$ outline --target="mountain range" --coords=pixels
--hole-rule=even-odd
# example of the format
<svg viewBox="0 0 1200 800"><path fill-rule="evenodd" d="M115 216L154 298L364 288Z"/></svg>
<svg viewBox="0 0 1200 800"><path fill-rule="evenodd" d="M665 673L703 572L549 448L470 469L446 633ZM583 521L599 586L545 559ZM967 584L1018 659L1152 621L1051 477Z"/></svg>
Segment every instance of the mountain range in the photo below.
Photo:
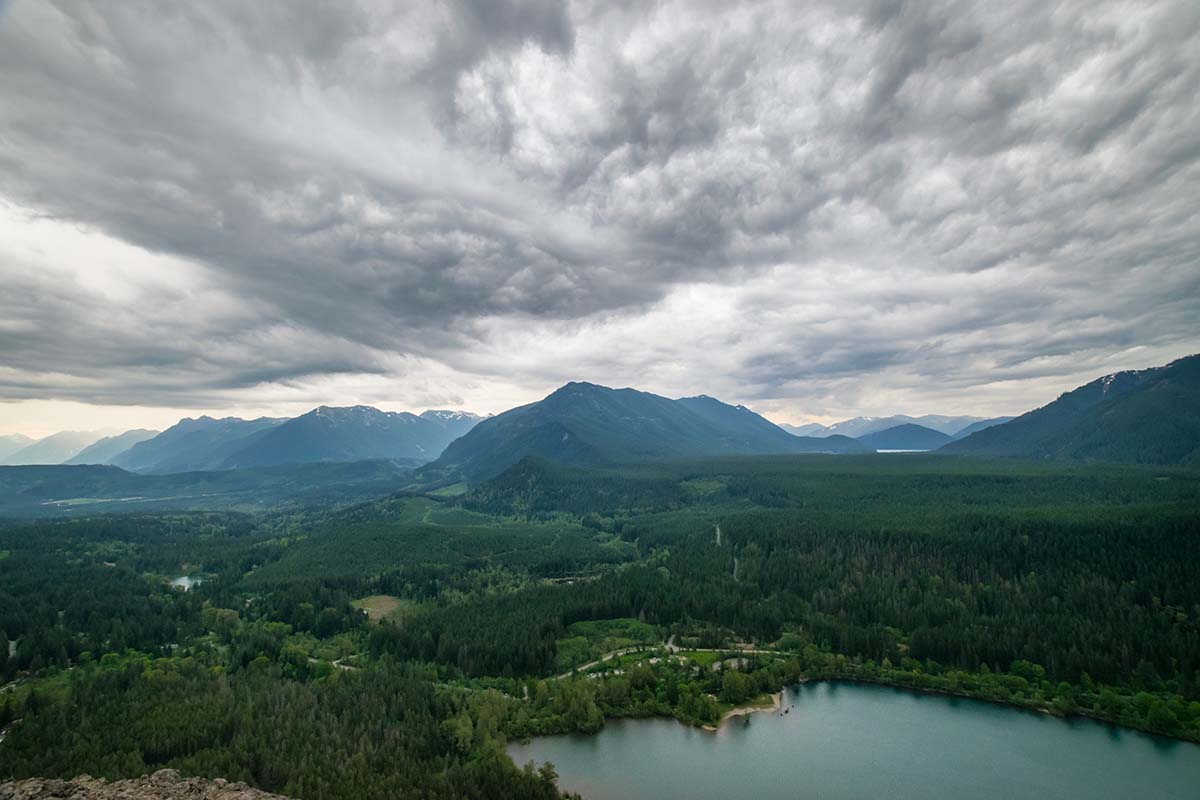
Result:
<svg viewBox="0 0 1200 800"><path fill-rule="evenodd" d="M289 464L390 459L413 467L434 460L450 442L475 425L481 417L463 412L434 410L417 415L405 412L385 412L365 405L339 408L322 406L296 418L218 419L207 417L185 419L153 438L137 443L108 462L129 471L158 474L243 468L257 468Z"/></svg>
<svg viewBox="0 0 1200 800"><path fill-rule="evenodd" d="M842 435L858 438L906 424L918 425L951 436L957 436L967 429L978 430L1008 421L1013 417L984 418L973 416L924 415L915 417L901 414L883 417L856 417L826 426L816 423L809 423L801 425L789 425L785 424L780 426L794 435L820 437L834 435Z"/></svg>
<svg viewBox="0 0 1200 800"><path fill-rule="evenodd" d="M1015 418L1011 416L1003 416L994 418L986 419L968 425L953 434L953 439L958 440L977 432L991 427L1009 422Z"/></svg>
<svg viewBox="0 0 1200 800"><path fill-rule="evenodd" d="M9 434L5 435L0 435L0 464L11 455L23 449L33 443L35 440L27 436L20 434Z"/></svg>
<svg viewBox="0 0 1200 800"><path fill-rule="evenodd" d="M75 455L62 463L70 465L100 465L107 464L114 458L139 442L152 438L157 435L158 431L142 429L135 429L117 435L105 437L89 445Z"/></svg>
<svg viewBox="0 0 1200 800"><path fill-rule="evenodd" d="M570 382L540 401L507 411L481 422L468 433L450 444L438 460L418 471L420 476L430 481L450 481L464 478L472 482L491 478L529 455L570 465L585 466L656 458L745 454L818 452L852 453L869 451L867 447L848 437L835 436L819 439L794 436L743 406L731 406L707 396L672 399L632 389L614 389L584 382Z"/></svg>
<svg viewBox="0 0 1200 800"><path fill-rule="evenodd" d="M417 465L435 460L449 443L472 428L481 418L464 412L427 411L420 415L403 412L386 412L367 406L336 408L322 406L249 439L244 446L222 460L216 468L264 467L283 464L334 461L343 462L370 459L392 459Z"/></svg>
<svg viewBox="0 0 1200 800"><path fill-rule="evenodd" d="M32 442L8 455L0 464L13 465L33 465L60 464L76 455L86 447L101 439L103 434L95 432L71 431L63 431Z"/></svg>
<svg viewBox="0 0 1200 800"><path fill-rule="evenodd" d="M257 437L284 423L287 419L266 417L250 420L231 417L217 419L207 416L194 419L186 418L152 438L138 443L111 459L109 463L129 471L160 474L221 469L226 459L247 446Z"/></svg>
<svg viewBox="0 0 1200 800"><path fill-rule="evenodd" d="M940 452L1045 459L1088 459L1140 463L1200 466L1200 355L1192 355L1158 368L1113 373L1066 393L1047 405L1029 412L1006 423L977 432L941 448Z"/></svg>
<svg viewBox="0 0 1200 800"><path fill-rule="evenodd" d="M1200 358L1198 354L1155 368L1111 374L1066 393L1052 403L1017 417L982 418L944 415L859 417L831 425L778 426L743 406L733 406L704 395L674 399L632 389L615 389L572 381L540 400L487 419L460 411L386 412L368 406L320 407L296 418L188 418L160 433L141 429L103 438L98 432L65 431L35 441L19 435L0 436L0 464L109 464L131 472L154 474L261 468L295 464L387 460L399 468L421 466L416 479L425 485L489 479L528 455L580 467L664 458L800 453L867 453L879 450L936 450L943 453L1200 466Z"/></svg>

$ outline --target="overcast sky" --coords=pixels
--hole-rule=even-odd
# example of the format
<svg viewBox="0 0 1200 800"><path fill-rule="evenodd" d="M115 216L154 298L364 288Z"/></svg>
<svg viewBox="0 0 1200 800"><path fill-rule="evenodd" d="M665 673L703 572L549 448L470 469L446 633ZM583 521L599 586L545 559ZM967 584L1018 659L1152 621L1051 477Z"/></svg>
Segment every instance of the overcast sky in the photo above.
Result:
<svg viewBox="0 0 1200 800"><path fill-rule="evenodd" d="M0 0L0 432L168 425L186 413L295 414L322 403L498 412L575 379L678 395L707 393L789 422L892 413L1017 414L1108 371L1157 365L1200 350L1200 2L685 2L327 2Z"/></svg>

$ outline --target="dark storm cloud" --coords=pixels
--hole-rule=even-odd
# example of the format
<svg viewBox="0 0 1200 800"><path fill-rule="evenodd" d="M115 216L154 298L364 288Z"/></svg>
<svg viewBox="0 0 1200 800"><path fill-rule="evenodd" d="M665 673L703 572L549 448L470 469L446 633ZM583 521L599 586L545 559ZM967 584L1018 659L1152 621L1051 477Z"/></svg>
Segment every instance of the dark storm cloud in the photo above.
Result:
<svg viewBox="0 0 1200 800"><path fill-rule="evenodd" d="M336 374L396 375L398 358L428 359L465 374L537 387L574 377L657 376L662 390L712 387L731 396L777 402L809 392L830 407L864 402L865 373L890 374L897 392L936 382L964 389L998 379L1039 379L1110 367L1114 352L1145 359L1195 349L1200 320L1200 166L1200 8L1193 3L745 3L631 4L542 2L100 4L25 0L0 11L0 200L11 205L10 225L28 218L88 228L146 253L126 261L128 293L112 298L86 279L88 253L1 251L0 397L72 397L103 402L217 403L224 393ZM695 309L675 299L691 285L715 286L709 320L684 337ZM663 322L647 342L644 319Z"/></svg>

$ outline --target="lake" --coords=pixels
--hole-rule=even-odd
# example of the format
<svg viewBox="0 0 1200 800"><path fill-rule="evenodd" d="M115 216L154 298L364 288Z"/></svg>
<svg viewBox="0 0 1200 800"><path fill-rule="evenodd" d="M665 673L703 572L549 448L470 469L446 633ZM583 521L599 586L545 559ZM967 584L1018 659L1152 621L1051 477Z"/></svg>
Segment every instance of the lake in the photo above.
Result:
<svg viewBox="0 0 1200 800"><path fill-rule="evenodd" d="M1146 735L1089 720L1066 720L981 702L850 683L817 683L783 691L783 703L790 713L766 712L727 722L715 733L694 729L668 719L610 720L599 734L543 737L508 747L515 763L552 761L560 776L560 786L591 800L635 800L676 796L697 800L744 797L762 800L849 800L872 796L914 800L1023 798L1058 799L1144 798L1194 800L1200 797L1200 746Z"/></svg>

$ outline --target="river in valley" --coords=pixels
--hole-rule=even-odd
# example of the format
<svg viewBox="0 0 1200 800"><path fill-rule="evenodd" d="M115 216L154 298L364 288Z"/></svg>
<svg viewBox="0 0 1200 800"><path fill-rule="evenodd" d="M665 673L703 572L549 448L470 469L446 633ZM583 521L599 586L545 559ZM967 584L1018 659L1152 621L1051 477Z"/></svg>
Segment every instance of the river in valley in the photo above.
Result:
<svg viewBox="0 0 1200 800"><path fill-rule="evenodd" d="M783 691L783 706L789 713L765 712L727 722L715 733L687 727L671 719L610 720L599 734L543 737L508 747L516 763L552 761L559 774L561 788L581 793L586 800L643 800L678 797L693 800L753 798L760 800L853 800L866 797L912 800L1031 798L1043 800L1141 798L1196 800L1200 797L1200 745L1158 738L1085 719L1065 720L982 702L848 683L816 683Z"/></svg>

